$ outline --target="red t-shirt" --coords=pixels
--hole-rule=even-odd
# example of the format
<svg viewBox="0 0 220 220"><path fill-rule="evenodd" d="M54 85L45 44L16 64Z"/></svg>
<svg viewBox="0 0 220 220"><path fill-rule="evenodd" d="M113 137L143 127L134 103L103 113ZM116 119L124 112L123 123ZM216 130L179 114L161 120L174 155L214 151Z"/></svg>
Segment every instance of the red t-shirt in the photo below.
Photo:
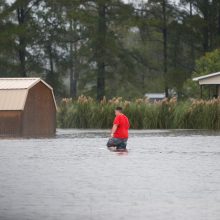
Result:
<svg viewBox="0 0 220 220"><path fill-rule="evenodd" d="M113 123L114 124L118 125L116 132L114 134L114 138L128 138L128 130L130 126L128 118L123 114L119 114L121 115L116 116Z"/></svg>

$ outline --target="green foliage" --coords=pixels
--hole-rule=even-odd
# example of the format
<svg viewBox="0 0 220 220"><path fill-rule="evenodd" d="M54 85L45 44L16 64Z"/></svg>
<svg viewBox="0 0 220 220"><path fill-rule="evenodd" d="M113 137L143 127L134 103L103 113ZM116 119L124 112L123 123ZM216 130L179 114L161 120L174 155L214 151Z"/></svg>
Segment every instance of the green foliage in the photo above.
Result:
<svg viewBox="0 0 220 220"><path fill-rule="evenodd" d="M219 72L220 70L220 49L217 49L211 52L207 52L206 54L196 61L195 71L193 73L192 78L197 77L212 73ZM185 94L189 97L199 97L200 93L200 89L198 83L199 82L195 82L191 80L193 79L188 79L185 84L184 86ZM206 93L208 92L206 91L205 91Z"/></svg>
<svg viewBox="0 0 220 220"><path fill-rule="evenodd" d="M218 99L208 100L210 101L198 100L177 102L175 98L158 102L152 103L142 99L137 99L133 101L126 101L121 98L114 98L108 101L104 99L100 102L96 102L91 98L83 96L80 96L78 100L67 99L63 99L59 106L58 119L58 126L62 128L109 128L112 126L112 122L114 118L114 108L119 105L123 107L125 113L129 118L132 129L220 129L220 100Z"/></svg>
<svg viewBox="0 0 220 220"><path fill-rule="evenodd" d="M217 72L220 71L220 49L217 49L211 52L207 52L206 54L196 61L196 65L194 74L192 75L195 77L204 75Z"/></svg>
<svg viewBox="0 0 220 220"><path fill-rule="evenodd" d="M220 31L219 16L220 6L219 1L182 0L180 5L175 4L170 0L129 1L117 0L77 0L73 1L63 0L18 0L11 2L4 0L0 0L0 77L27 76L40 76L53 86L56 95L60 97L66 94L74 98L82 94L96 97L98 92L105 93L107 98L122 96L129 100L136 97L142 97L147 92L163 92L165 85L179 94L185 94L195 96L199 93L195 85L191 85L191 77L194 69L198 74L204 74L219 70L219 65L215 59L218 54L208 55L199 63L194 61L206 53L219 47ZM165 70L164 45L163 30L167 28L167 70ZM188 79L190 79L186 86L182 87ZM163 3L166 3L163 11ZM164 17L167 18L164 24Z"/></svg>

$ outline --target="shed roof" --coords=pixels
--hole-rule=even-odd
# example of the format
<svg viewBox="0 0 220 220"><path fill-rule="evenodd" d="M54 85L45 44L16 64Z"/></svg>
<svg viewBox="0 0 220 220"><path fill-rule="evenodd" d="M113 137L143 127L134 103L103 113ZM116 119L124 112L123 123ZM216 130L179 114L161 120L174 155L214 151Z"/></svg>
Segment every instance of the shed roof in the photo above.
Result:
<svg viewBox="0 0 220 220"><path fill-rule="evenodd" d="M28 90L38 83L38 82L42 82L44 84L51 90L53 97L55 106L57 107L52 87L50 86L45 82L39 78L0 78L0 110L23 110L24 108L28 92Z"/></svg>
<svg viewBox="0 0 220 220"><path fill-rule="evenodd" d="M25 103L27 95L28 90L24 89L20 89L18 90L0 90L0 110L23 110L24 108Z"/></svg>
<svg viewBox="0 0 220 220"><path fill-rule="evenodd" d="M51 89L53 88L50 86L45 82L39 78L0 78L0 90L5 89L28 89L32 87L36 84L41 81L42 82L48 87Z"/></svg>

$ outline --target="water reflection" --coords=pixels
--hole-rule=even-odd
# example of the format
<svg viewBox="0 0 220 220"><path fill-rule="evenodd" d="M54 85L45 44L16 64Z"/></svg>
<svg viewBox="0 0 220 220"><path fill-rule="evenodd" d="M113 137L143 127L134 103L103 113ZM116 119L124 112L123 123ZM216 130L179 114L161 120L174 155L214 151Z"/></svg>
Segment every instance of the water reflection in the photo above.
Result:
<svg viewBox="0 0 220 220"><path fill-rule="evenodd" d="M210 130L184 130L178 129L180 130L130 130L130 137L151 137L153 136L162 137L171 136L169 137L188 136L220 136L220 131ZM57 133L56 138L100 138L109 137L110 131L111 130L96 130L90 129L92 130L88 130L80 129L82 130L72 129L67 129L65 130L61 129L57 129Z"/></svg>

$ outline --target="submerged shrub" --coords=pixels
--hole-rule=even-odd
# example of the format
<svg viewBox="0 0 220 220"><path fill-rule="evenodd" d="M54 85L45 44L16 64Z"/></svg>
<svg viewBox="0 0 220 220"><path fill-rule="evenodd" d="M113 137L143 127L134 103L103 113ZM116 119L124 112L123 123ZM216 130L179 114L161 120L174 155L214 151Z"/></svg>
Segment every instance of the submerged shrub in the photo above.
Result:
<svg viewBox="0 0 220 220"><path fill-rule="evenodd" d="M169 100L165 99L161 101L153 103L143 99L137 99L133 101L127 101L120 98L114 98L110 100L103 99L100 103L89 97L81 96L77 100L67 99L63 99L60 104L57 118L59 127L64 128L109 128L112 126L112 122L114 118L114 108L119 105L123 107L125 113L129 118L132 129L220 129L220 99L204 100L190 100L182 102L178 102L175 98Z"/></svg>

